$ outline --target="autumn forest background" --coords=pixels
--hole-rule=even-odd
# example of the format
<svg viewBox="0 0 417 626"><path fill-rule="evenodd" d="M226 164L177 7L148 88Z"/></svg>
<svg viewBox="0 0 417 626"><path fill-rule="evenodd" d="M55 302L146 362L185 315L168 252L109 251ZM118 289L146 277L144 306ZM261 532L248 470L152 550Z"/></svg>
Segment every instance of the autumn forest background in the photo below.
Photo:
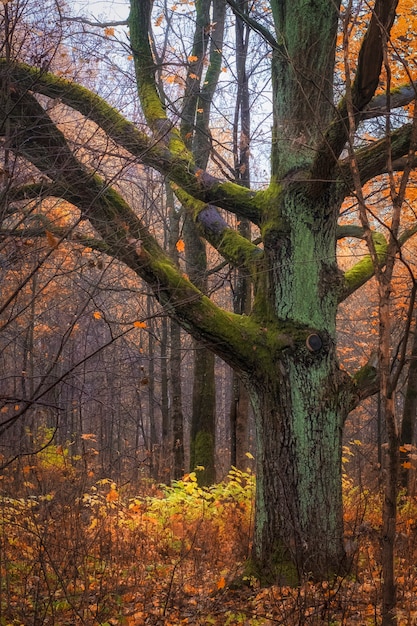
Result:
<svg viewBox="0 0 417 626"><path fill-rule="evenodd" d="M374 277L341 303L337 322L338 356L342 369L352 376L359 370L371 379L372 391L347 417L343 438L343 483L345 547L349 564L348 572L318 582L307 577L293 585L290 575L265 587L247 565L253 538L256 441L255 423L247 391L229 366L183 330L154 297L151 288L108 250L80 210L66 198L44 192L48 177L13 149L12 124L6 114L15 88L6 68L14 59L84 86L104 98L142 131L147 125L136 98L136 85L126 22L129 6L122 4L116 17L107 1L99 9L60 1L4 0L0 1L1 98L0 199L0 626L63 624L108 625L175 624L223 625L382 624L381 566L382 524L387 441L379 378L374 377L380 345L379 287ZM145 224L185 277L189 277L219 306L243 315L249 311L253 294L245 272L225 261L216 249L198 240L168 179L117 144L97 124L57 99L36 95L81 163L89 166L139 212ZM210 171L214 176L258 189L268 186L272 88L266 67L271 54L267 39L255 36L271 23L269 1L226 2L224 51L216 80L216 94L210 93ZM401 247L394 260L390 301L389 373L395 406L399 462L395 540L396 624L417 625L417 495L416 491L417 339L417 226L417 174L410 170L401 210ZM192 53L198 2L154 0L151 23L158 81L171 114L179 118L180 102L200 58ZM368 242L354 228L365 204L377 253L391 227L392 188L401 180L396 171L365 182L362 197L353 193L343 204L340 223L346 235L338 241L337 256L340 269L373 267ZM391 35L390 61L384 66L394 98L406 82L415 90L417 12L412 1L401 0ZM342 5L336 53L336 92L344 82L349 59L355 60L374 3L352 2ZM355 146L372 146L386 130L385 118L371 117L355 138ZM212 69L210 43L218 2L199 3L207 8L205 32L208 37L202 72ZM415 119L414 96L395 104L394 127ZM259 243L260 230L234 215L232 224L242 236ZM343 22L349 13L349 51ZM376 97L387 88L382 82ZM140 239L130 243L140 249Z"/></svg>

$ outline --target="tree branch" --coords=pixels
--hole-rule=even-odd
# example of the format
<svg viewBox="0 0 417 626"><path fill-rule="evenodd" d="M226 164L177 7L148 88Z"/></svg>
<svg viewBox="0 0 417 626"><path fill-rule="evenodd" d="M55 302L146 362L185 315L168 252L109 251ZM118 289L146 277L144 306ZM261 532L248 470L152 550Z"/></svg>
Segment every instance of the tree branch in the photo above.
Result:
<svg viewBox="0 0 417 626"><path fill-rule="evenodd" d="M263 251L228 225L222 217L215 206L206 204L196 200L181 190L177 190L176 194L182 205L196 224L199 234L205 238L223 257L227 262L236 267L245 267L253 278L256 272L256 268L263 257Z"/></svg>
<svg viewBox="0 0 417 626"><path fill-rule="evenodd" d="M398 0L376 0L367 31L363 39L359 53L355 77L351 90L352 106L355 113L356 125L360 121L362 113L371 101L378 86L382 66L384 45L387 40L394 21ZM313 183L313 193L318 194L326 182L330 181L338 159L349 137L347 102L346 97L341 100L335 112L333 119L324 135L318 148L311 172Z"/></svg>
<svg viewBox="0 0 417 626"><path fill-rule="evenodd" d="M367 146L356 151L356 160L360 175L362 185L373 178L388 171L388 150L390 150L392 160L397 163L400 170L400 163L399 159L408 153L410 146L412 128L412 124L407 124L392 133L389 139L386 137ZM351 194L354 187L352 175L350 157L339 161L338 182L343 183L344 195L347 196Z"/></svg>
<svg viewBox="0 0 417 626"><path fill-rule="evenodd" d="M194 166L186 151L172 152L160 140L154 140L138 130L133 123L127 120L104 100L89 90L75 83L25 64L15 63L7 63L5 59L0 59L0 80L5 80L7 72L18 89L36 92L61 101L98 125L113 140L142 162L162 173L194 197L248 218L259 225L260 221L260 212L256 202L256 193L234 183L224 182ZM3 111L3 119L7 119L7 112Z"/></svg>
<svg viewBox="0 0 417 626"><path fill-rule="evenodd" d="M261 35L261 36L274 50L281 51L281 48L276 40L270 31L248 15L248 14L242 11L234 0L226 0L227 4L232 8L233 12L237 15L254 31Z"/></svg>
<svg viewBox="0 0 417 626"><path fill-rule="evenodd" d="M361 115L359 120L363 121L392 114L392 110L409 105L417 96L417 83L408 83L392 90L387 97L387 93L380 94L373 98ZM386 106L389 100L389 108Z"/></svg>
<svg viewBox="0 0 417 626"><path fill-rule="evenodd" d="M353 108L358 112L362 112L372 99L379 83L379 79L383 60L383 51L385 43L388 39L391 28L394 22L398 0L376 0L371 19L362 43L358 58L356 74L352 89Z"/></svg>
<svg viewBox="0 0 417 626"><path fill-rule="evenodd" d="M374 275L375 269L374 263L370 254L367 254L351 268L344 273L343 286L339 296L339 302L343 301L368 281ZM372 238L379 265L385 264L388 244L383 234L375 231L372 235ZM362 238L359 234L353 235L344 235L347 236L355 236L364 239L364 232Z"/></svg>
<svg viewBox="0 0 417 626"><path fill-rule="evenodd" d="M151 49L149 38L150 23L153 0L130 0L130 13L128 21L130 30L130 39L134 61L138 94L146 120L150 128L155 135L167 135L171 133L172 125L168 120L164 106L159 94L155 79L156 68ZM179 133L176 139L180 141Z"/></svg>
<svg viewBox="0 0 417 626"><path fill-rule="evenodd" d="M377 368L378 358L376 353L372 353L367 363L355 373L352 379L354 387L354 393L352 397L352 403L350 409L351 411L366 398L376 394L380 389L380 382L379 373Z"/></svg>
<svg viewBox="0 0 417 626"><path fill-rule="evenodd" d="M103 29L121 26L128 26L128 20L112 21L100 22L102 21L96 20L93 21L81 16L60 16L62 21L79 23L90 26Z"/></svg>
<svg viewBox="0 0 417 626"><path fill-rule="evenodd" d="M36 99L31 94L14 92L14 111L9 117L13 131L14 150L29 160L63 189L63 197L77 207L103 239L107 247L106 252L129 267L150 286L158 300L181 325L195 338L202 341L229 364L249 372L255 367L253 345L259 345L260 328L256 322L248 317L231 314L221 309L201 293L175 265L122 197L98 176L89 172L72 154L63 134L58 130ZM265 338L265 353L269 355L271 348L278 350L292 346L291 327L287 324Z"/></svg>
<svg viewBox="0 0 417 626"><path fill-rule="evenodd" d="M339 302L343 301L363 285L374 276L374 266L370 255L366 255L344 274L344 285L339 296ZM365 232L362 226L355 225L343 225L338 227L337 238L341 239L345 237L349 237L361 239L365 239ZM377 252L379 263L384 265L388 248L388 244L384 236L380 233L373 233L372 236L376 252ZM396 243L398 251L417 233L417 224L401 232Z"/></svg>

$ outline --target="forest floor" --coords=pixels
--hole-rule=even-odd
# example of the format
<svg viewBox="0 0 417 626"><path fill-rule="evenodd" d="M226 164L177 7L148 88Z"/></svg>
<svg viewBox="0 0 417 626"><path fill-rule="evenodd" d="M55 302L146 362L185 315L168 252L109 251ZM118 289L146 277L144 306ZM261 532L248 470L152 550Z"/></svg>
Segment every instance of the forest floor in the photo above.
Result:
<svg viewBox="0 0 417 626"><path fill-rule="evenodd" d="M38 465L21 467L19 484L16 472L3 476L0 503L0 626L83 625L89 626L198 625L292 626L328 624L334 626L359 624L363 626L380 624L381 596L380 540L381 506L379 491L358 490L348 478L344 478L346 543L352 558L351 570L347 576L318 584L308 581L296 588L283 585L263 588L249 576L239 588L234 583L243 573L243 564L249 553L253 522L253 499L254 479L251 474L233 470L224 482L207 489L199 488L194 472L168 487L159 487L143 479L134 495L131 485L119 486L107 479L95 480L69 467L65 459L61 466L46 470ZM398 626L417 624L417 499L403 497L400 501L397 540Z"/></svg>

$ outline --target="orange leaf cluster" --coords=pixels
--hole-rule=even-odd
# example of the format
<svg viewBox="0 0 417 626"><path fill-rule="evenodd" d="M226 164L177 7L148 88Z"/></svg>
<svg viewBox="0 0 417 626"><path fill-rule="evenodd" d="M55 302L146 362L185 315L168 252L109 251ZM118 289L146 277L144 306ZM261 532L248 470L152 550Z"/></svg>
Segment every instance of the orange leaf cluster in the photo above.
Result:
<svg viewBox="0 0 417 626"><path fill-rule="evenodd" d="M176 247L177 251L181 253L184 252L185 248L185 244L183 240L181 239L179 239L176 243Z"/></svg>

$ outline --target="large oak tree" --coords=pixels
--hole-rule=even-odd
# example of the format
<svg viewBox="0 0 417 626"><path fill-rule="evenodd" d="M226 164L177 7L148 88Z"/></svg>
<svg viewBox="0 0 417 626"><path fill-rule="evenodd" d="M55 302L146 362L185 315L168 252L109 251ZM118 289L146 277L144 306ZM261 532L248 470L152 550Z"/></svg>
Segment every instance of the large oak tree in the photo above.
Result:
<svg viewBox="0 0 417 626"><path fill-rule="evenodd" d="M340 369L336 353L336 317L339 304L368 281L398 245L362 225L339 227L340 209L345 198L392 166L402 168L412 149L413 124L389 126L379 140L357 146L354 135L361 124L414 100L414 85L378 92L386 77L390 34L397 8L397 0L376 0L361 17L364 28L351 34L358 51L355 64L346 52L344 68L335 66L339 32L347 49L352 24L356 23L351 4L343 9L337 0L271 0L242 9L242 2L227 0L228 15L238 14L267 48L272 87L271 172L268 186L255 190L217 177L199 165L201 158L191 150L168 98L161 91L152 32L153 0L131 0L128 25L138 96L147 125L146 133L89 89L40 67L24 63L9 51L0 62L2 134L7 138L7 148L39 172L39 182L8 190L9 203L31 195L61 197L76 207L95 230L96 238L88 243L119 260L149 284L162 307L190 334L234 368L249 391L255 415L257 434L257 489L253 558L264 577L290 576L291 572L310 572L319 577L344 568L341 474L342 429L348 413L374 389L374 369L369 365L352 377ZM233 313L218 306L179 270L144 224L139 207L130 205L114 187L98 176L74 150L63 131L48 113L49 102L57 100L97 125L116 144L141 163L162 173L170 182L177 197L198 232L230 265L243 269L253 284L253 307L249 315ZM210 139L205 98L211 101L210 72L218 72L222 49L213 52L207 68L190 49L188 78L196 83L197 94L189 92L186 123ZM336 240L346 236L366 238L371 252L343 275L336 262ZM227 215L249 220L261 232L260 240L252 243L229 225ZM221 0L196 0L208 15L226 3Z"/></svg>

